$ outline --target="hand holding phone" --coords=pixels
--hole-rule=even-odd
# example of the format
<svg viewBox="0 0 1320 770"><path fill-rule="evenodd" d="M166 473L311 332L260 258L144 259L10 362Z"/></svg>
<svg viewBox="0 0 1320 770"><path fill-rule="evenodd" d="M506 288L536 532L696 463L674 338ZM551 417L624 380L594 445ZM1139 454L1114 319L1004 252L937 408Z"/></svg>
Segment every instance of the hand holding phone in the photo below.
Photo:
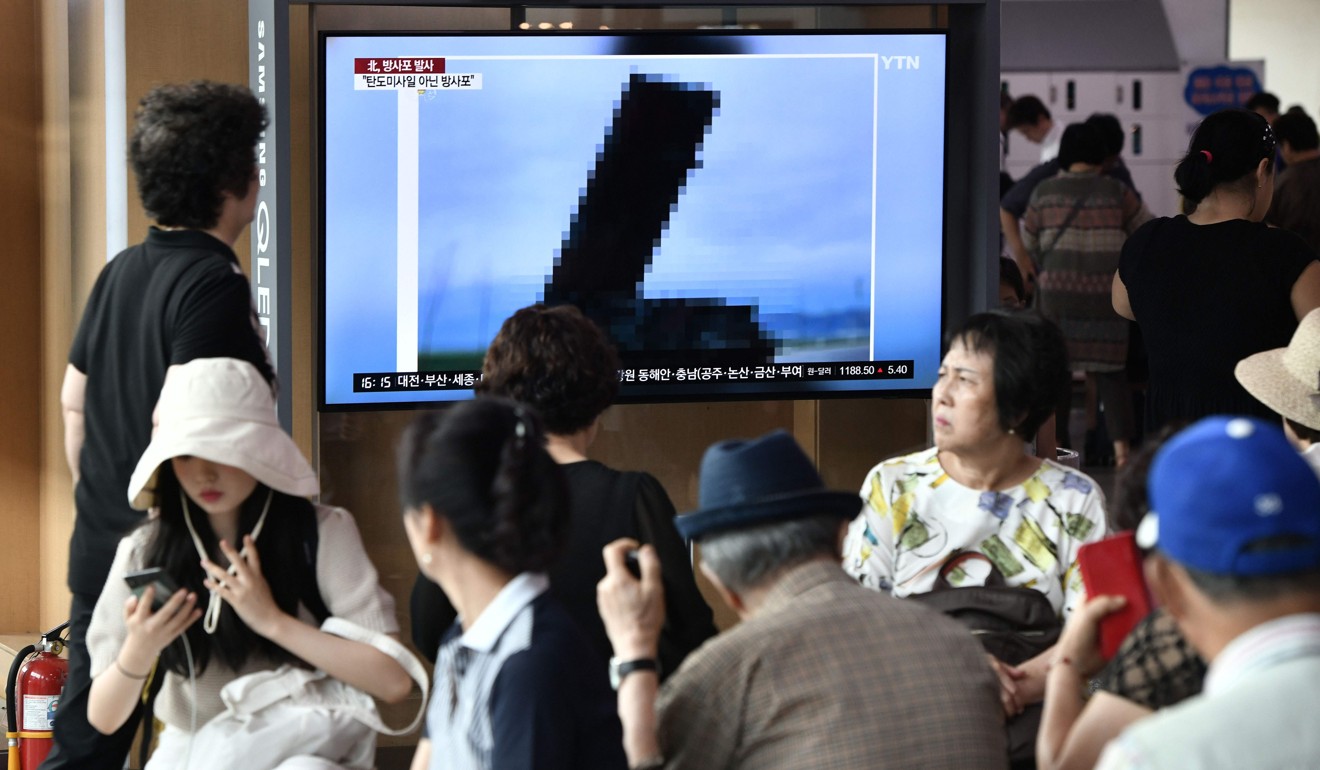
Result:
<svg viewBox="0 0 1320 770"><path fill-rule="evenodd" d="M1078 561L1088 597L1114 595L1126 598L1125 606L1103 617L1099 623L1100 655L1107 661L1113 658L1123 640L1139 622L1151 612L1153 604L1145 579L1141 555L1132 532L1123 532L1097 542L1084 545L1079 549Z"/></svg>
<svg viewBox="0 0 1320 770"><path fill-rule="evenodd" d="M125 581L139 602L131 609L126 601L124 608L124 620L128 632L116 660L121 669L133 672L148 671L161 651L176 639L201 616L196 606L196 594L176 595L180 593L172 578L159 568L149 568L124 575ZM153 594L149 615L141 600L149 587ZM137 674L128 674L136 679Z"/></svg>
<svg viewBox="0 0 1320 770"><path fill-rule="evenodd" d="M141 599L148 586L153 586L155 590L151 608L153 613L159 610L178 590L170 577L160 567L153 567L129 573L124 576L125 581L134 595Z"/></svg>

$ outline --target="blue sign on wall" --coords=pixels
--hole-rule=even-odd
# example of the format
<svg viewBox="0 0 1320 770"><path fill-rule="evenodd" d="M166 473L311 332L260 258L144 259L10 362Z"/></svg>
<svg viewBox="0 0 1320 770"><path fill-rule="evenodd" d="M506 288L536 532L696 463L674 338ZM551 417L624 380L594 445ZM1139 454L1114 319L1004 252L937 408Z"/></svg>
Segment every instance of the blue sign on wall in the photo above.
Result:
<svg viewBox="0 0 1320 770"><path fill-rule="evenodd" d="M1207 115L1226 108L1240 107L1254 94L1263 89L1254 70L1240 67L1217 66L1193 69L1188 75L1184 93L1185 102L1201 115Z"/></svg>

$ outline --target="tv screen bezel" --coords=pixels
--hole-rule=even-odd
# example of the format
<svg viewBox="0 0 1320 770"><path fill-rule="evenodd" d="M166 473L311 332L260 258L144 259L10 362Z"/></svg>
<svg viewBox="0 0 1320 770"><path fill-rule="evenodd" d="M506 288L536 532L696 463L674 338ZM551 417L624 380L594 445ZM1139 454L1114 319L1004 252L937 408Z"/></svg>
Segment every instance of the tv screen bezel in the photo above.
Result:
<svg viewBox="0 0 1320 770"><path fill-rule="evenodd" d="M328 403L326 397L326 138L326 45L329 38L405 37L466 38L493 37L505 38L528 37L734 37L748 35L805 37L835 35L876 36L935 36L943 38L944 68L942 126L940 238L939 325L937 358L943 354L945 329L950 315L949 300L949 155L951 79L950 74L950 33L947 27L924 28L702 29L555 30L487 29L476 30L380 29L323 29L316 32L317 149L316 212L315 230L317 255L315 340L317 356L317 411L327 413L441 409L471 398L474 391L464 389L460 397L437 400L416 400L361 403ZM893 399L929 398L930 386L906 388L855 390L798 390L743 392L718 391L695 394L636 394L622 383L615 404L711 403L749 401L820 400L876 398Z"/></svg>

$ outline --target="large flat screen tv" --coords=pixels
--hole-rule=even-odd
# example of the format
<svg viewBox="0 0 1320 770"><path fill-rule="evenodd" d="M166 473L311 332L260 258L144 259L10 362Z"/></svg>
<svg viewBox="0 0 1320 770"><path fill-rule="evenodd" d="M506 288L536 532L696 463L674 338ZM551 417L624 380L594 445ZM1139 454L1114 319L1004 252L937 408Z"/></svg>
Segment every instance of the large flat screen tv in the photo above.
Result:
<svg viewBox="0 0 1320 770"><path fill-rule="evenodd" d="M531 303L575 303L604 329L619 349L622 402L918 393L931 387L938 366L942 316L946 36L940 33L603 32L598 33L432 34L328 33L321 36L320 405L326 410L422 405L471 397L484 351L507 315Z"/></svg>

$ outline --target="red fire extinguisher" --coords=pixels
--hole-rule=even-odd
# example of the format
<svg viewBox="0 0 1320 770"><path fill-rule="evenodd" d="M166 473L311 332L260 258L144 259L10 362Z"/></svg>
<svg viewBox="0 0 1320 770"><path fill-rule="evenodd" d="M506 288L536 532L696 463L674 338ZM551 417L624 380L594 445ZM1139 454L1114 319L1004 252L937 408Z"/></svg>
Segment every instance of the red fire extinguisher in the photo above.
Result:
<svg viewBox="0 0 1320 770"><path fill-rule="evenodd" d="M64 684L68 674L68 662L60 657L65 641L58 635L69 625L65 623L43 634L37 644L25 647L14 659L9 672L6 690L8 709L8 770L36 770L49 753L53 745L52 728Z"/></svg>

